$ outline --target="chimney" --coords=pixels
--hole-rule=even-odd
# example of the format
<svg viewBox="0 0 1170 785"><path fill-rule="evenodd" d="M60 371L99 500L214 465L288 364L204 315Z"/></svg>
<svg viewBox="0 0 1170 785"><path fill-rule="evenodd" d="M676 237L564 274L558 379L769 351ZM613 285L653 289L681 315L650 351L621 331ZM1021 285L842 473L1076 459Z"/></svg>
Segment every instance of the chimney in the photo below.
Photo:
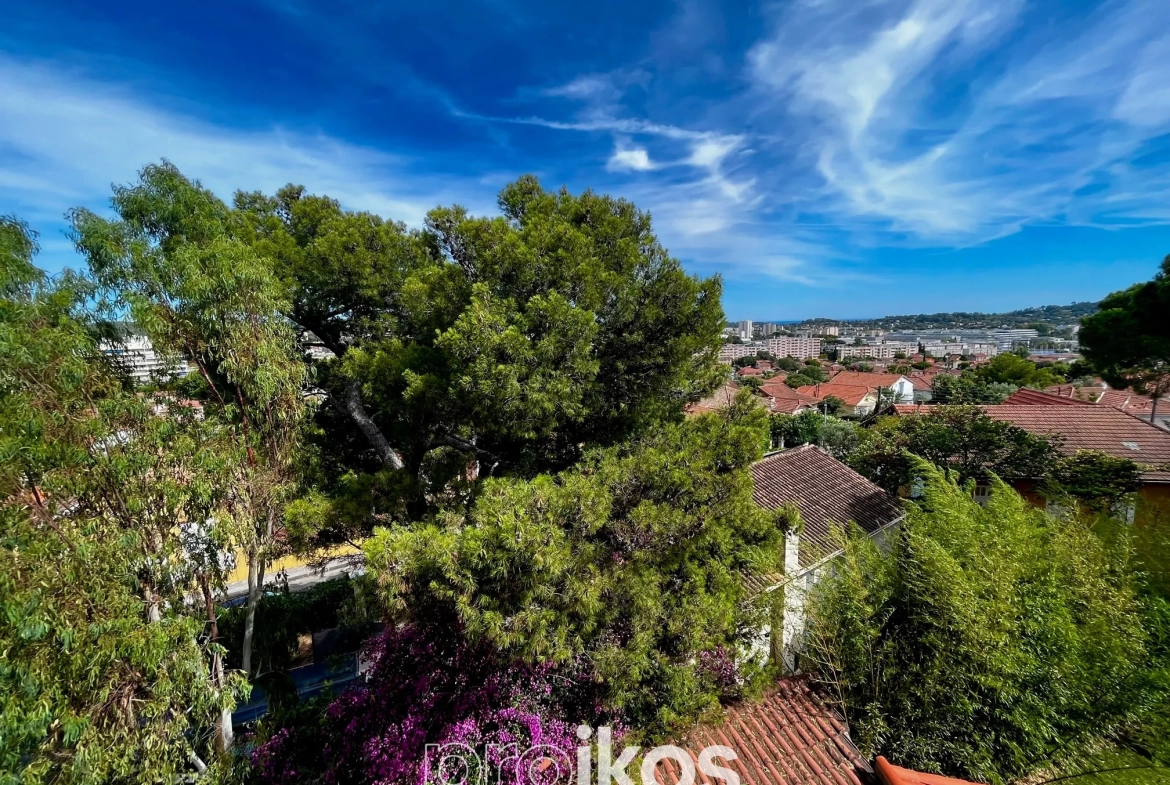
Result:
<svg viewBox="0 0 1170 785"><path fill-rule="evenodd" d="M806 589L806 576L801 574L799 558L799 546L800 536L795 526L785 533L784 575L785 574L781 639L781 651L783 670L787 673L797 673L799 652L802 644L806 618L804 609Z"/></svg>

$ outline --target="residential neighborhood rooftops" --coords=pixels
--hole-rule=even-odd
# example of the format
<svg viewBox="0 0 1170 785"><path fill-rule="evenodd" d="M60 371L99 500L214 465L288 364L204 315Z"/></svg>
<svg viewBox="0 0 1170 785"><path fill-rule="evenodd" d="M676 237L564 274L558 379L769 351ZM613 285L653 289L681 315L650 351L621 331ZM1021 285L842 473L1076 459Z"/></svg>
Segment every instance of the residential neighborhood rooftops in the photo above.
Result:
<svg viewBox="0 0 1170 785"><path fill-rule="evenodd" d="M1170 464L1170 433L1160 428L1117 409L1105 406L1031 405L1012 405L1003 404L984 407L988 414L995 419L1006 421L1033 433L1058 435L1062 437L1062 452L1072 454L1079 450L1098 450L1114 456L1128 458L1145 467L1162 467ZM1170 482L1170 471L1152 469L1142 474L1146 482Z"/></svg>
<svg viewBox="0 0 1170 785"><path fill-rule="evenodd" d="M1003 401L1003 405L1041 405L1089 406L1093 403L1078 398L1059 395L1026 388L1020 388Z"/></svg>
<svg viewBox="0 0 1170 785"><path fill-rule="evenodd" d="M689 752L696 768L696 783L715 785L716 781L697 768L698 755L705 748L716 745L727 746L738 755L735 761L716 759L716 764L734 769L743 783L754 785L861 785L863 775L868 782L873 771L850 738L845 720L815 692L806 677L783 678L763 699L728 706L722 723L695 727L676 744ZM678 785L684 777L675 760L668 759L658 764L655 774L660 785Z"/></svg>
<svg viewBox="0 0 1170 785"><path fill-rule="evenodd" d="M872 389L865 386L843 385L835 385L831 386L827 384L808 385L798 388L798 392L819 401L831 395L841 400L848 406L856 406L873 393Z"/></svg>
<svg viewBox="0 0 1170 785"><path fill-rule="evenodd" d="M833 540L833 524L855 523L865 532L872 534L901 519L905 512L896 498L814 445L806 445L770 455L752 465L751 472L755 487L754 498L757 505L765 509L773 510L792 503L800 510L804 525L800 540L800 566L807 569L839 549Z"/></svg>
<svg viewBox="0 0 1170 785"><path fill-rule="evenodd" d="M845 385L862 386L874 388L881 387L890 387L906 377L900 374L886 374L871 372L852 371L844 370L825 383L832 386Z"/></svg>

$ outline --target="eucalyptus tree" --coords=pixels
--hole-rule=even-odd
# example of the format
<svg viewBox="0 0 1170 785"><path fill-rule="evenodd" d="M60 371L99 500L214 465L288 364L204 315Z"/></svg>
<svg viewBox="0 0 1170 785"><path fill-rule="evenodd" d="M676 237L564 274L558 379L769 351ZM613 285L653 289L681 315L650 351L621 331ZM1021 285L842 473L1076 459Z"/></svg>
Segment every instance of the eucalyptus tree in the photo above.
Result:
<svg viewBox="0 0 1170 785"><path fill-rule="evenodd" d="M154 782L203 764L205 730L221 725L241 687L238 679L208 671L221 653L198 620L182 611L187 578L172 517L193 494L179 479L195 451L174 444L177 430L151 414L151 402L126 393L101 356L89 326L77 313L90 294L78 279L50 282L31 264L36 244L24 225L12 219L0 219L0 779L17 782Z"/></svg>
<svg viewBox="0 0 1170 785"><path fill-rule="evenodd" d="M281 547L279 533L284 507L297 488L295 465L307 408L305 392L307 371L297 349L294 330L283 314L290 309L285 292L266 259L229 232L229 210L195 182L186 181L171 165L146 166L137 184L115 187L112 203L119 218L106 219L83 209L71 213L76 248L85 256L108 311L127 315L149 336L156 351L181 356L193 364L195 378L184 390L201 401L206 418L226 433L236 460L233 472L220 476L227 523L234 523L232 540L247 555L248 595L242 658L244 672L250 673L255 611L261 597L265 568Z"/></svg>

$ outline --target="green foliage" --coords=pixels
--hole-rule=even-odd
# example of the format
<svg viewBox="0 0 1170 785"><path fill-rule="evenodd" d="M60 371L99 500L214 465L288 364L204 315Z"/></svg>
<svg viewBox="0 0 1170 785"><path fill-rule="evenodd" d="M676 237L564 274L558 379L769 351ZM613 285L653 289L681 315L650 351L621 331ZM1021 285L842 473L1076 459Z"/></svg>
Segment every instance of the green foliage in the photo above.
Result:
<svg viewBox="0 0 1170 785"><path fill-rule="evenodd" d="M845 460L857 447L860 441L860 427L854 423L846 421L809 409L793 415L785 414L776 414L771 419L772 445L789 448L804 444L814 444L819 446L838 460Z"/></svg>
<svg viewBox="0 0 1170 785"><path fill-rule="evenodd" d="M815 385L818 381L802 372L789 374L785 379L785 384L793 389L797 389L803 386Z"/></svg>
<svg viewBox="0 0 1170 785"><path fill-rule="evenodd" d="M993 314L974 312L950 312L889 316L877 319L851 321L851 326L863 330L879 329L889 331L954 328L971 329L994 329L1004 327L1031 327L1037 322L1052 324L1070 324L1098 310L1095 302L1076 302L1065 306L1051 305ZM814 328L822 320L810 320L800 325L801 329Z"/></svg>
<svg viewBox="0 0 1170 785"><path fill-rule="evenodd" d="M352 581L346 576L321 582L298 592L278 592L264 596L258 607L256 616L257 632L254 655L257 673L287 671L292 667L298 650L299 636L338 626L343 623L357 620L347 617L347 609L354 606L355 589ZM220 615L222 641L228 652L227 665L233 668L239 668L239 656L243 635L245 609L242 605L225 609Z"/></svg>
<svg viewBox="0 0 1170 785"><path fill-rule="evenodd" d="M833 575L819 584L810 600L809 656L826 685L840 697L856 740L868 754L882 753L910 767L996 783L1014 779L1103 735L1124 728L1162 697L1149 677L1153 663L1126 544L1107 545L1081 519L1057 519L1033 507L1004 484L996 480L986 509L972 500L968 489L922 461L914 469L924 478L924 498L910 508L898 537L885 554L863 535L854 534Z"/></svg>
<svg viewBox="0 0 1170 785"><path fill-rule="evenodd" d="M1161 397L1170 392L1170 318L1170 257L1166 257L1153 280L1108 295L1101 303L1099 313L1083 318L1079 339L1086 362L1112 385L1120 388L1131 387L1137 391Z"/></svg>
<svg viewBox="0 0 1170 785"><path fill-rule="evenodd" d="M1141 470L1132 460L1112 456L1100 451L1078 450L1075 455L1062 458L1056 462L1051 474L1046 479L1046 494L1053 497L1069 496L1097 512L1105 512L1114 508L1137 490L1141 477Z"/></svg>
<svg viewBox="0 0 1170 785"><path fill-rule="evenodd" d="M838 397L833 395L826 395L821 401L817 410L830 415L838 415L845 407L845 401Z"/></svg>
<svg viewBox="0 0 1170 785"><path fill-rule="evenodd" d="M993 472L1005 479L1046 477L1057 461L1057 442L1053 439L1035 435L1006 422L994 420L978 406L938 406L929 408L927 413L888 418L869 432L867 437L849 459L850 466L890 492L909 486L913 478L914 454L938 466L955 470L962 481L987 479Z"/></svg>
<svg viewBox="0 0 1170 785"><path fill-rule="evenodd" d="M364 213L344 212L336 201L289 185L274 196L236 195L237 235L272 262L290 297L287 317L337 355L316 365L317 380L335 409L322 411L323 484L329 493L340 493L339 479L349 472L377 473L383 512L404 520L426 514L467 472L467 463L478 460L482 474L531 475L568 466L580 457L582 446L614 444L658 423L679 419L685 403L713 389L721 379L715 360L723 324L718 279L695 279L656 241L649 216L628 202L592 193L546 192L533 177L523 177L499 193L500 218L475 218L459 207L435 209L419 233ZM408 475L406 481L385 476L383 467Z"/></svg>
<svg viewBox="0 0 1170 785"><path fill-rule="evenodd" d="M187 180L171 163L144 167L136 184L114 187L113 205L119 219L107 220L87 210L75 210L71 216L75 245L86 257L109 314L128 313L148 335L155 350L190 359L203 383L195 388L210 428L220 434L231 470L195 475L224 499L216 524L223 538L246 552L249 572L249 612L254 614L265 566L282 548L276 530L286 503L298 488L297 466L306 415L305 387L308 376L285 313L292 307L285 288L273 272L271 262L234 234L232 212L197 182ZM242 646L245 671L250 671L250 633Z"/></svg>
<svg viewBox="0 0 1170 785"><path fill-rule="evenodd" d="M989 382L971 371L957 376L946 374L938 374L932 382L931 402L942 404L996 404L1001 403L1019 388L1019 385L1000 382Z"/></svg>
<svg viewBox="0 0 1170 785"><path fill-rule="evenodd" d="M801 370L803 364L798 360L790 356L787 356L782 358L778 358L775 362L776 367L787 372L792 372Z"/></svg>
<svg viewBox="0 0 1170 785"><path fill-rule="evenodd" d="M31 265L36 242L21 223L5 218L0 224L0 776L4 783L157 782L188 770L192 752L206 756L208 730L241 690L238 678L213 683L209 663L219 651L202 637L203 624L182 614L182 592L192 586L188 563L175 560L184 553L170 513L201 507L201 490L176 482L175 469L193 464L186 424L151 415L149 401L126 395L104 361L86 324L75 317L89 294L76 278L50 283Z"/></svg>
<svg viewBox="0 0 1170 785"><path fill-rule="evenodd" d="M974 372L975 381L984 383L989 385L995 383L1040 389L1053 385L1062 383L1067 380L1050 368L1040 368L1034 363L1026 359L1027 349L1022 357L1012 353L1005 353L997 355L987 364Z"/></svg>
<svg viewBox="0 0 1170 785"><path fill-rule="evenodd" d="M753 503L749 465L758 458L767 427L765 414L743 392L727 411L695 417L644 436L629 445L591 451L575 469L530 480L497 479L486 482L474 506L464 515L446 514L427 525L379 530L366 547L369 568L391 608L418 623L455 616L474 640L488 640L506 654L535 662L564 662L583 655L606 693L607 708L625 714L631 727L655 735L714 705L718 694L695 667L698 653L740 642L748 630L740 569L775 570L782 559L782 536Z"/></svg>

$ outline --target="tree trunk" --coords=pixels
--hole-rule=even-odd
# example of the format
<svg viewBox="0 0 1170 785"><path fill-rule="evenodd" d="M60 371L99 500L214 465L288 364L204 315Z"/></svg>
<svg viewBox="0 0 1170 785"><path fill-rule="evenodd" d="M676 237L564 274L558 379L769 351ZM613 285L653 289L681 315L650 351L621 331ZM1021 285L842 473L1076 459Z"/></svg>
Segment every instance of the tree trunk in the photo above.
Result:
<svg viewBox="0 0 1170 785"><path fill-rule="evenodd" d="M255 626L255 615L262 593L264 574L264 564L260 556L259 547L251 546L248 553L248 589L241 656L242 669L249 680L252 675L252 654Z"/></svg>
<svg viewBox="0 0 1170 785"><path fill-rule="evenodd" d="M341 397L330 396L341 411L351 418L374 448L385 465L392 469L398 470L404 468L404 463L400 455L390 444L366 411L361 399L360 383L356 379L350 381L346 386Z"/></svg>
<svg viewBox="0 0 1170 785"><path fill-rule="evenodd" d="M234 732L232 714L230 709L221 709L221 713L216 732L216 745L217 751L222 758L230 754L234 741ZM214 600L210 587L208 576L204 573L199 577L205 603L205 610L209 627L209 639L212 644L217 642L219 634L217 617ZM221 654L217 651L213 656L212 669L212 681L216 688L222 691L225 687L225 677Z"/></svg>

